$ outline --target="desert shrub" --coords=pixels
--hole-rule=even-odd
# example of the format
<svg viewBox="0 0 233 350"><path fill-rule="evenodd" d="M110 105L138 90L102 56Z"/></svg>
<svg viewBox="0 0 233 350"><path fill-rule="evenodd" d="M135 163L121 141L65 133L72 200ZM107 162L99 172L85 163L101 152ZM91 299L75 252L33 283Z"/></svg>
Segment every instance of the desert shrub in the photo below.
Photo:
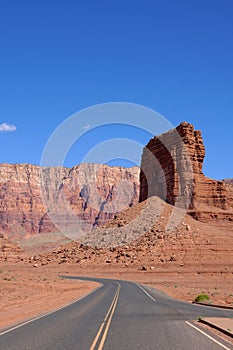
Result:
<svg viewBox="0 0 233 350"><path fill-rule="evenodd" d="M195 299L193 300L196 302L200 302L209 301L209 296L206 294L202 293L198 295L197 295Z"/></svg>

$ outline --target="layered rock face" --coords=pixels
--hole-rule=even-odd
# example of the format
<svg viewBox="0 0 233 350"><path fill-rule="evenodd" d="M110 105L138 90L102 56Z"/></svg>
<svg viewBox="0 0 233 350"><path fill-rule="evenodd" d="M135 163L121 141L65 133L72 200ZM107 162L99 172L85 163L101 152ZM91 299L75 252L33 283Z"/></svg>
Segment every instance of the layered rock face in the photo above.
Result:
<svg viewBox="0 0 233 350"><path fill-rule="evenodd" d="M141 171L137 167L129 169L96 164L82 164L72 168L56 167L43 168L27 164L12 165L6 164L0 164L0 231L7 232L9 239L25 237L33 233L41 233L61 231L72 231L77 229L77 223L85 232L101 224L112 218L118 213L148 198L156 195L172 205L187 209L190 214L197 219L205 221L211 219L226 219L233 220L233 186L230 181L216 181L204 176L202 169L205 153L205 149L200 131L196 131L190 123L181 123L177 128L151 139L143 151L141 166ZM139 183L139 171L140 173L140 186Z"/></svg>
<svg viewBox="0 0 233 350"><path fill-rule="evenodd" d="M228 179L224 179L223 181L228 184L233 184L233 179L231 178L226 178Z"/></svg>
<svg viewBox="0 0 233 350"><path fill-rule="evenodd" d="M5 238L3 233L0 233L0 261L15 261L20 260L20 255L21 251L19 247L10 241L6 238Z"/></svg>
<svg viewBox="0 0 233 350"><path fill-rule="evenodd" d="M8 231L8 238L20 237L24 237L31 233L50 232L58 231L57 223L64 226L69 219L69 215L80 218L83 230L89 229L113 217L116 213L129 207L138 202L139 194L139 168L135 167L129 169L96 164L82 164L72 168L56 167L43 168L28 164L8 165L10 164L0 164L0 229L3 231ZM56 217L55 224L50 220Z"/></svg>
<svg viewBox="0 0 233 350"><path fill-rule="evenodd" d="M144 148L142 157L140 179L140 201L144 201L147 198L156 195L167 201L169 203L188 210L190 214L196 218L204 221L215 218L221 218L233 219L233 186L222 181L217 181L206 177L203 173L202 168L205 155L205 149L202 137L201 132L194 129L193 125L184 122L174 129L150 140L146 147Z"/></svg>

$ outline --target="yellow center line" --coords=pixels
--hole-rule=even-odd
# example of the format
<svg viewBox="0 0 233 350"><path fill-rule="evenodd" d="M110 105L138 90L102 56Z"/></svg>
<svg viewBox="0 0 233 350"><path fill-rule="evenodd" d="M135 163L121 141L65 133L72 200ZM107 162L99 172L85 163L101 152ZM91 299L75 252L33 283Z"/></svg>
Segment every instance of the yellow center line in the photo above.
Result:
<svg viewBox="0 0 233 350"><path fill-rule="evenodd" d="M113 316L117 303L119 295L119 289L118 291L117 297L116 299L110 315L105 328L102 338L99 345L98 350L102 350L106 339L107 335L111 322Z"/></svg>
<svg viewBox="0 0 233 350"><path fill-rule="evenodd" d="M104 319L100 327L92 344L90 348L90 350L94 350L97 343L102 332L104 326L106 323L106 328L105 327L104 333L101 340L98 350L100 350L102 349L107 336L108 330L110 326L111 321L116 307L121 287L119 283L115 294L112 302ZM106 322L107 320L108 320L107 325Z"/></svg>

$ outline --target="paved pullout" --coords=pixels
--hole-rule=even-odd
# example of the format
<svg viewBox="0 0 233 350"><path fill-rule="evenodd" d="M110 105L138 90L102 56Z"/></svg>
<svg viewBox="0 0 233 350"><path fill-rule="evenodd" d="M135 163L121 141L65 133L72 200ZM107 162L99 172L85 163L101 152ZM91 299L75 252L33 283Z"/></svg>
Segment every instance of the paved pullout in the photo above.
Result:
<svg viewBox="0 0 233 350"><path fill-rule="evenodd" d="M233 310L220 310L178 301L152 288L138 285L131 282L91 278L85 278L103 283L100 287L84 298L70 305L59 310L20 326L2 331L0 335L0 350L99 350L103 349L110 350L128 349L153 350L218 350L222 349L233 350L233 346L201 329L191 322L201 316L208 317L233 317Z"/></svg>

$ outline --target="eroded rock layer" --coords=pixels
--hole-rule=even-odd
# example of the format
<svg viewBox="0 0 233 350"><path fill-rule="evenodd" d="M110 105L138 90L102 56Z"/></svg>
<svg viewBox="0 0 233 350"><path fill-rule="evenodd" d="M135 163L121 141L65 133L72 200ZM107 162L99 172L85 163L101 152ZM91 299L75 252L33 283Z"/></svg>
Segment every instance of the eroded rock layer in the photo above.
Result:
<svg viewBox="0 0 233 350"><path fill-rule="evenodd" d="M140 183L140 202L149 197L156 195L162 198L171 204L179 207L186 208L193 217L205 221L209 219L233 219L233 186L222 181L218 181L208 178L204 175L202 170L205 153L205 149L202 136L200 131L194 129L193 125L183 122L177 127L164 134L155 137L149 141L143 152L141 164Z"/></svg>
<svg viewBox="0 0 233 350"><path fill-rule="evenodd" d="M0 261L15 261L20 260L20 256L21 252L20 248L15 244L10 241L5 237L3 233L0 233Z"/></svg>
<svg viewBox="0 0 233 350"><path fill-rule="evenodd" d="M24 237L31 233L50 232L58 231L57 222L62 228L69 219L70 212L73 217L79 217L84 230L100 224L111 218L117 213L133 205L138 202L139 192L139 168L136 167L128 169L120 167L110 167L106 165L94 164L82 164L72 168L58 167L41 168L41 167L28 164L19 164L15 165L5 164L0 164L0 229L8 233L9 238L19 237ZM55 224L50 220L56 216Z"/></svg>

